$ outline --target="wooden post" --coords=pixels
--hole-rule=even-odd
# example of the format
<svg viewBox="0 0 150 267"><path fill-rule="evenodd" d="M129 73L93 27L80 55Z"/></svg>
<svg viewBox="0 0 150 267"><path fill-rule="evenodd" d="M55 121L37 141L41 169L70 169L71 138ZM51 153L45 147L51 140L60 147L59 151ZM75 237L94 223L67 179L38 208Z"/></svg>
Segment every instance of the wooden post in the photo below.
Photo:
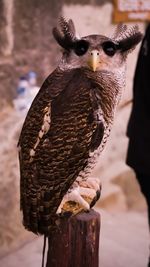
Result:
<svg viewBox="0 0 150 267"><path fill-rule="evenodd" d="M93 210L90 210L90 212L83 212L69 218L65 218L61 219L58 228L57 232L52 233L52 234L48 239L48 247L47 262L46 267L99 267L99 243L100 221L100 214Z"/></svg>

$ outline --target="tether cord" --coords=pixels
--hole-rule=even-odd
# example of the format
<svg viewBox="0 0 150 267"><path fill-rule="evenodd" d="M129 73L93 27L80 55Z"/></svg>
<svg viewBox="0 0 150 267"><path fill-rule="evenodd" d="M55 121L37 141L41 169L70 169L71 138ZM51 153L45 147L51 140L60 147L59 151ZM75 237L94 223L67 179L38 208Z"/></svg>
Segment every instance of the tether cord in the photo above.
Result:
<svg viewBox="0 0 150 267"><path fill-rule="evenodd" d="M44 242L43 246L42 259L42 267L44 267L45 254L46 246L46 238L47 238L45 234L44 237Z"/></svg>

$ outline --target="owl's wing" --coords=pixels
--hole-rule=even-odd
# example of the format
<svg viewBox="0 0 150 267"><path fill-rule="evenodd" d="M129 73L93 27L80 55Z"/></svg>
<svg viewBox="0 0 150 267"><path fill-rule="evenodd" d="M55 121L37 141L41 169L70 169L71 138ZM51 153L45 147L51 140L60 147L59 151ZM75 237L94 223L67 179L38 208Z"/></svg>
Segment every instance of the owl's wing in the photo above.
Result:
<svg viewBox="0 0 150 267"><path fill-rule="evenodd" d="M23 211L25 227L34 232L49 233L52 224L58 207L63 197L74 181L78 176L79 172L83 170L87 165L91 148L96 149L98 142L98 136L99 128L94 119L89 122L89 117L93 115L93 110L89 93L89 82L76 71L72 71L68 73L63 73L63 77L56 72L51 75L48 81L44 83L33 103L25 121L21 134L19 142L20 150L21 195L21 207Z"/></svg>
<svg viewBox="0 0 150 267"><path fill-rule="evenodd" d="M97 124L95 131L93 133L91 140L90 148L91 152L94 152L94 150L98 149L98 148L100 145L103 139L104 135L104 125L102 121L98 121Z"/></svg>
<svg viewBox="0 0 150 267"><path fill-rule="evenodd" d="M22 139L25 134L26 129L34 124L35 132L37 137L36 130L38 133L40 129L43 121L43 116L46 112L49 106L49 111L50 109L50 104L52 100L60 94L69 82L73 74L74 73L70 71L66 72L64 77L64 72L58 68L51 74L50 74L44 82L40 89L31 106L29 110L24 123L22 129L18 143L19 147L23 141ZM34 133L32 133L32 137L33 135Z"/></svg>

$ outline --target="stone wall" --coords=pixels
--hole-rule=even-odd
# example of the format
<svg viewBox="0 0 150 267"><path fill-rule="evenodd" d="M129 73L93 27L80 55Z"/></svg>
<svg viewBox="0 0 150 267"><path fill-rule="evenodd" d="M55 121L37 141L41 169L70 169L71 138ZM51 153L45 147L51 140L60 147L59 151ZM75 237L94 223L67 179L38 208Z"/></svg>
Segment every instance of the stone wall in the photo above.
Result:
<svg viewBox="0 0 150 267"><path fill-rule="evenodd" d="M24 75L27 71L33 70L38 73L38 81L40 85L45 78L56 65L57 59L56 55L58 51L58 48L52 36L52 29L56 24L61 11L62 1L48 0L8 0L0 0L0 81L1 79L0 88L0 104L5 103L5 101L11 101L12 96L14 96L18 76Z"/></svg>
<svg viewBox="0 0 150 267"><path fill-rule="evenodd" d="M1 123L0 132L0 138L1 142L0 149L0 157L1 161L0 172L0 194L1 198L0 205L0 257L6 253L22 244L28 239L33 238L33 235L24 229L22 225L22 220L19 205L19 171L17 146L18 138L23 122L21 117L15 112L14 108L5 104L11 103L12 99L15 94L18 78L31 70L37 72L38 76L38 83L41 84L45 78L56 66L58 58L56 56L60 50L52 36L52 29L56 24L62 9L62 1L46 0L0 0L0 119ZM2 106L6 108L1 109Z"/></svg>

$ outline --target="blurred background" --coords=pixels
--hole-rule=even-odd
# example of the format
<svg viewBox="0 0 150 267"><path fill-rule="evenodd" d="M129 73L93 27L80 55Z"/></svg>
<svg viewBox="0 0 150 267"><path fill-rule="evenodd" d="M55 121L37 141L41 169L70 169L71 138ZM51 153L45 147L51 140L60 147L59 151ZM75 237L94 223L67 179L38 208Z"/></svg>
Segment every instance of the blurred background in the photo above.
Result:
<svg viewBox="0 0 150 267"><path fill-rule="evenodd" d="M19 208L19 174L17 144L20 131L27 111L34 97L45 79L57 65L60 58L61 52L52 35L52 29L57 23L59 17L62 13L66 19L72 18L76 26L76 30L80 36L96 33L100 34L111 35L115 27L112 18L114 6L112 1L102 0L68 0L64 1L44 0L0 0L0 141L1 139L0 148L0 266L9 267L26 266L30 267L39 266L41 261L43 239L39 238L25 230L22 225L22 217ZM148 254L148 228L146 204L135 178L133 171L126 166L125 162L128 140L126 136L126 129L132 103L127 104L132 98L133 77L138 53L139 45L134 52L128 57L127 66L127 84L115 117L115 121L113 127L110 138L92 175L99 177L102 182L102 195L95 208L100 211L101 217L100 262L100 267L142 267L146 266ZM143 33L146 26L144 22L137 23ZM128 22L129 26L135 24Z"/></svg>

